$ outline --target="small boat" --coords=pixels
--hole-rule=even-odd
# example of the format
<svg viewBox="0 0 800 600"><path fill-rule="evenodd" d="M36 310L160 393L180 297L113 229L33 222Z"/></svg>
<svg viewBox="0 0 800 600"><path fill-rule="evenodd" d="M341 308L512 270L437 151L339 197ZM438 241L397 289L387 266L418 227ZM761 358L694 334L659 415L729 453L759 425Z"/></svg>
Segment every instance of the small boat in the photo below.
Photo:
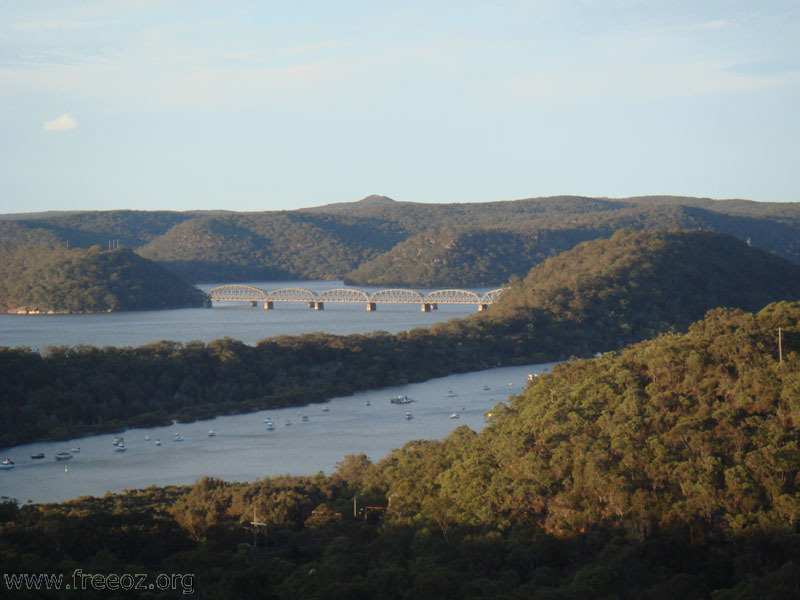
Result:
<svg viewBox="0 0 800 600"><path fill-rule="evenodd" d="M150 437L149 435L145 435L144 439L146 440L144 441L150 441Z"/></svg>
<svg viewBox="0 0 800 600"><path fill-rule="evenodd" d="M40 452L31 455L31 459L37 460L35 459L41 459L45 458L45 454Z"/></svg>
<svg viewBox="0 0 800 600"><path fill-rule="evenodd" d="M406 420L410 420L413 419L413 414L410 412L406 412L404 417Z"/></svg>
<svg viewBox="0 0 800 600"><path fill-rule="evenodd" d="M396 396L391 398L390 401L393 404L405 404L415 402L415 400L405 395L401 396Z"/></svg>
<svg viewBox="0 0 800 600"><path fill-rule="evenodd" d="M124 440L123 442L119 442L116 446L114 450L116 452L125 452L127 449L125 445Z"/></svg>
<svg viewBox="0 0 800 600"><path fill-rule="evenodd" d="M328 412L330 410L328 405L326 404L324 404L322 408L323 413L324 412Z"/></svg>
<svg viewBox="0 0 800 600"><path fill-rule="evenodd" d="M490 389L490 388L485 380L484 382L483 387L484 392L485 391L489 391Z"/></svg>
<svg viewBox="0 0 800 600"><path fill-rule="evenodd" d="M452 419L459 419L460 417L460 415L456 412L454 412L450 414L449 418Z"/></svg>
<svg viewBox="0 0 800 600"><path fill-rule="evenodd" d="M309 417L307 415L303 415L301 419L302 422L307 422L309 421Z"/></svg>
<svg viewBox="0 0 800 600"><path fill-rule="evenodd" d="M55 455L55 460L58 461L69 460L73 458L73 455L69 452L60 452Z"/></svg>
<svg viewBox="0 0 800 600"><path fill-rule="evenodd" d="M161 446L161 441L160 439L156 439L154 443L155 446Z"/></svg>
<svg viewBox="0 0 800 600"><path fill-rule="evenodd" d="M6 457L1 461L0 462L0 469L10 469L14 468L15 464L12 460Z"/></svg>
<svg viewBox="0 0 800 600"><path fill-rule="evenodd" d="M208 432L208 437L216 437L216 433L212 430L214 429L210 429Z"/></svg>
<svg viewBox="0 0 800 600"><path fill-rule="evenodd" d="M370 400L366 400L368 401L365 401L365 406L371 406L372 404Z"/></svg>
<svg viewBox="0 0 800 600"><path fill-rule="evenodd" d="M119 442L124 440L124 438L120 437L114 437L112 440L112 445L116 446Z"/></svg>
<svg viewBox="0 0 800 600"><path fill-rule="evenodd" d="M268 417L264 419L264 423L267 424L273 421L272 420L270 417Z"/></svg>
<svg viewBox="0 0 800 600"><path fill-rule="evenodd" d="M72 447L71 450L72 453L80 453L80 447Z"/></svg>
<svg viewBox="0 0 800 600"><path fill-rule="evenodd" d="M269 431L271 431L275 429L275 425L273 421L272 423L271 421L266 424L266 429Z"/></svg>
<svg viewBox="0 0 800 600"><path fill-rule="evenodd" d="M450 398L451 397L457 397L455 396L459 395L451 390L448 390L446 397Z"/></svg>
<svg viewBox="0 0 800 600"><path fill-rule="evenodd" d="M292 425L292 421L287 419L285 423L285 426L290 426Z"/></svg>
<svg viewBox="0 0 800 600"><path fill-rule="evenodd" d="M182 442L183 440L182 434L176 433L173 438L173 441L178 442Z"/></svg>

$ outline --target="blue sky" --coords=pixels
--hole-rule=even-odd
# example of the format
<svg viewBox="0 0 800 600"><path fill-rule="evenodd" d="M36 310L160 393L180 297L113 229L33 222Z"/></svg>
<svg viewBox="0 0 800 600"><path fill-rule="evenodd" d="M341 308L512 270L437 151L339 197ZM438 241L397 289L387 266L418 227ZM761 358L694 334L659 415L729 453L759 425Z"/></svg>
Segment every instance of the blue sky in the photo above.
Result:
<svg viewBox="0 0 800 600"><path fill-rule="evenodd" d="M331 1L0 0L0 212L113 209L190 209L279 210L356 200L373 193L413 202L491 201L562 194L615 197L652 194L671 194L774 201L800 201L800 4L795 0L685 0Z"/></svg>

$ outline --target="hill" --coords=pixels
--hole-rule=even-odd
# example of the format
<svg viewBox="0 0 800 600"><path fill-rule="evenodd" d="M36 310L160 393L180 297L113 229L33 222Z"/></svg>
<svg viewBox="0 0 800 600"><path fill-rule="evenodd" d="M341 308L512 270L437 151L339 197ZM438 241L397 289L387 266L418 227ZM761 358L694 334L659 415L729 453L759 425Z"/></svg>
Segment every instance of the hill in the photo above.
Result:
<svg viewBox="0 0 800 600"><path fill-rule="evenodd" d="M163 267L145 259L125 248L103 252L99 247L68 249L58 246L37 246L0 247L0 311L19 313L69 313L174 308L204 305L204 294Z"/></svg>
<svg viewBox="0 0 800 600"><path fill-rule="evenodd" d="M608 239L586 242L533 268L525 279L510 286L487 314L487 319L498 324L511 338L535 351L566 358L566 350L578 356L591 355L594 351L614 348L670 330L681 330L713 307L731 307L754 310L772 301L800 299L800 266L748 245L731 236L701 231L641 232L621 230Z"/></svg>
<svg viewBox="0 0 800 600"><path fill-rule="evenodd" d="M8 238L10 244L24 229L28 238L40 236L40 243L59 243L72 247L107 246L110 239L133 248L142 255L163 264L190 281L234 281L265 279L343 279L360 285L496 286L512 275L523 276L534 265L581 242L609 236L624 226L640 230L700 229L727 233L800 264L800 205L685 197L657 196L615 199L568 196L476 203L427 204L395 201L385 196L369 196L357 202L331 204L302 210L240 213L226 211L186 212L102 211L47 215L6 215L0 222L0 240Z"/></svg>

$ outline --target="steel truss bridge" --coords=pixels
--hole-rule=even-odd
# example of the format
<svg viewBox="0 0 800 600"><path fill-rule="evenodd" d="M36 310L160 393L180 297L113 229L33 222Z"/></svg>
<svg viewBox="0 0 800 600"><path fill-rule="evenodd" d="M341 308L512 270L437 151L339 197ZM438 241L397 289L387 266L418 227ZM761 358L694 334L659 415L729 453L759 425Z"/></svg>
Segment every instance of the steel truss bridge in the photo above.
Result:
<svg viewBox="0 0 800 600"><path fill-rule="evenodd" d="M431 292L426 295L417 291L405 289L389 289L377 291L371 294L361 290L349 288L337 288L318 293L307 289L297 288L285 288L272 291L267 291L253 286L238 284L231 284L217 287L207 291L207 306L211 307L213 302L249 302L253 307L263 302L264 309L273 309L276 302L306 303L310 309L323 310L325 303L364 303L368 311L376 311L378 304L420 304L422 313L437 309L439 304L462 304L477 305L479 310L484 310L502 293L503 289L497 289L482 295L466 290L450 289Z"/></svg>

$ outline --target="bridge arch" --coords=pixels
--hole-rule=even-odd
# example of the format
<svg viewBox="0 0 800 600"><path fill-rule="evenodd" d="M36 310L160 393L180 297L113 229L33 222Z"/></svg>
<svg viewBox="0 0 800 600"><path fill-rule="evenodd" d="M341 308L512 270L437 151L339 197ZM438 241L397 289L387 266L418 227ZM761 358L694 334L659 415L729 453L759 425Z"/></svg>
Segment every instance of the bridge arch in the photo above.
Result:
<svg viewBox="0 0 800 600"><path fill-rule="evenodd" d="M311 290L299 288L285 288L277 290L271 291L265 299L266 300L272 302L316 302L318 299L317 294Z"/></svg>
<svg viewBox="0 0 800 600"><path fill-rule="evenodd" d="M253 286L238 284L229 284L216 287L208 291L207 295L210 301L267 301L267 295L265 291L259 288Z"/></svg>
<svg viewBox="0 0 800 600"><path fill-rule="evenodd" d="M425 299L425 303L442 304L481 304L481 298L477 293L465 290L450 289L431 292Z"/></svg>
<svg viewBox="0 0 800 600"><path fill-rule="evenodd" d="M374 292L369 301L376 303L425 303L425 298L421 293L413 290L401 289L389 289Z"/></svg>
<svg viewBox="0 0 800 600"><path fill-rule="evenodd" d="M346 288L336 288L321 293L318 297L318 301L331 302L353 302L364 303L369 302L370 299L368 294L361 290Z"/></svg>

